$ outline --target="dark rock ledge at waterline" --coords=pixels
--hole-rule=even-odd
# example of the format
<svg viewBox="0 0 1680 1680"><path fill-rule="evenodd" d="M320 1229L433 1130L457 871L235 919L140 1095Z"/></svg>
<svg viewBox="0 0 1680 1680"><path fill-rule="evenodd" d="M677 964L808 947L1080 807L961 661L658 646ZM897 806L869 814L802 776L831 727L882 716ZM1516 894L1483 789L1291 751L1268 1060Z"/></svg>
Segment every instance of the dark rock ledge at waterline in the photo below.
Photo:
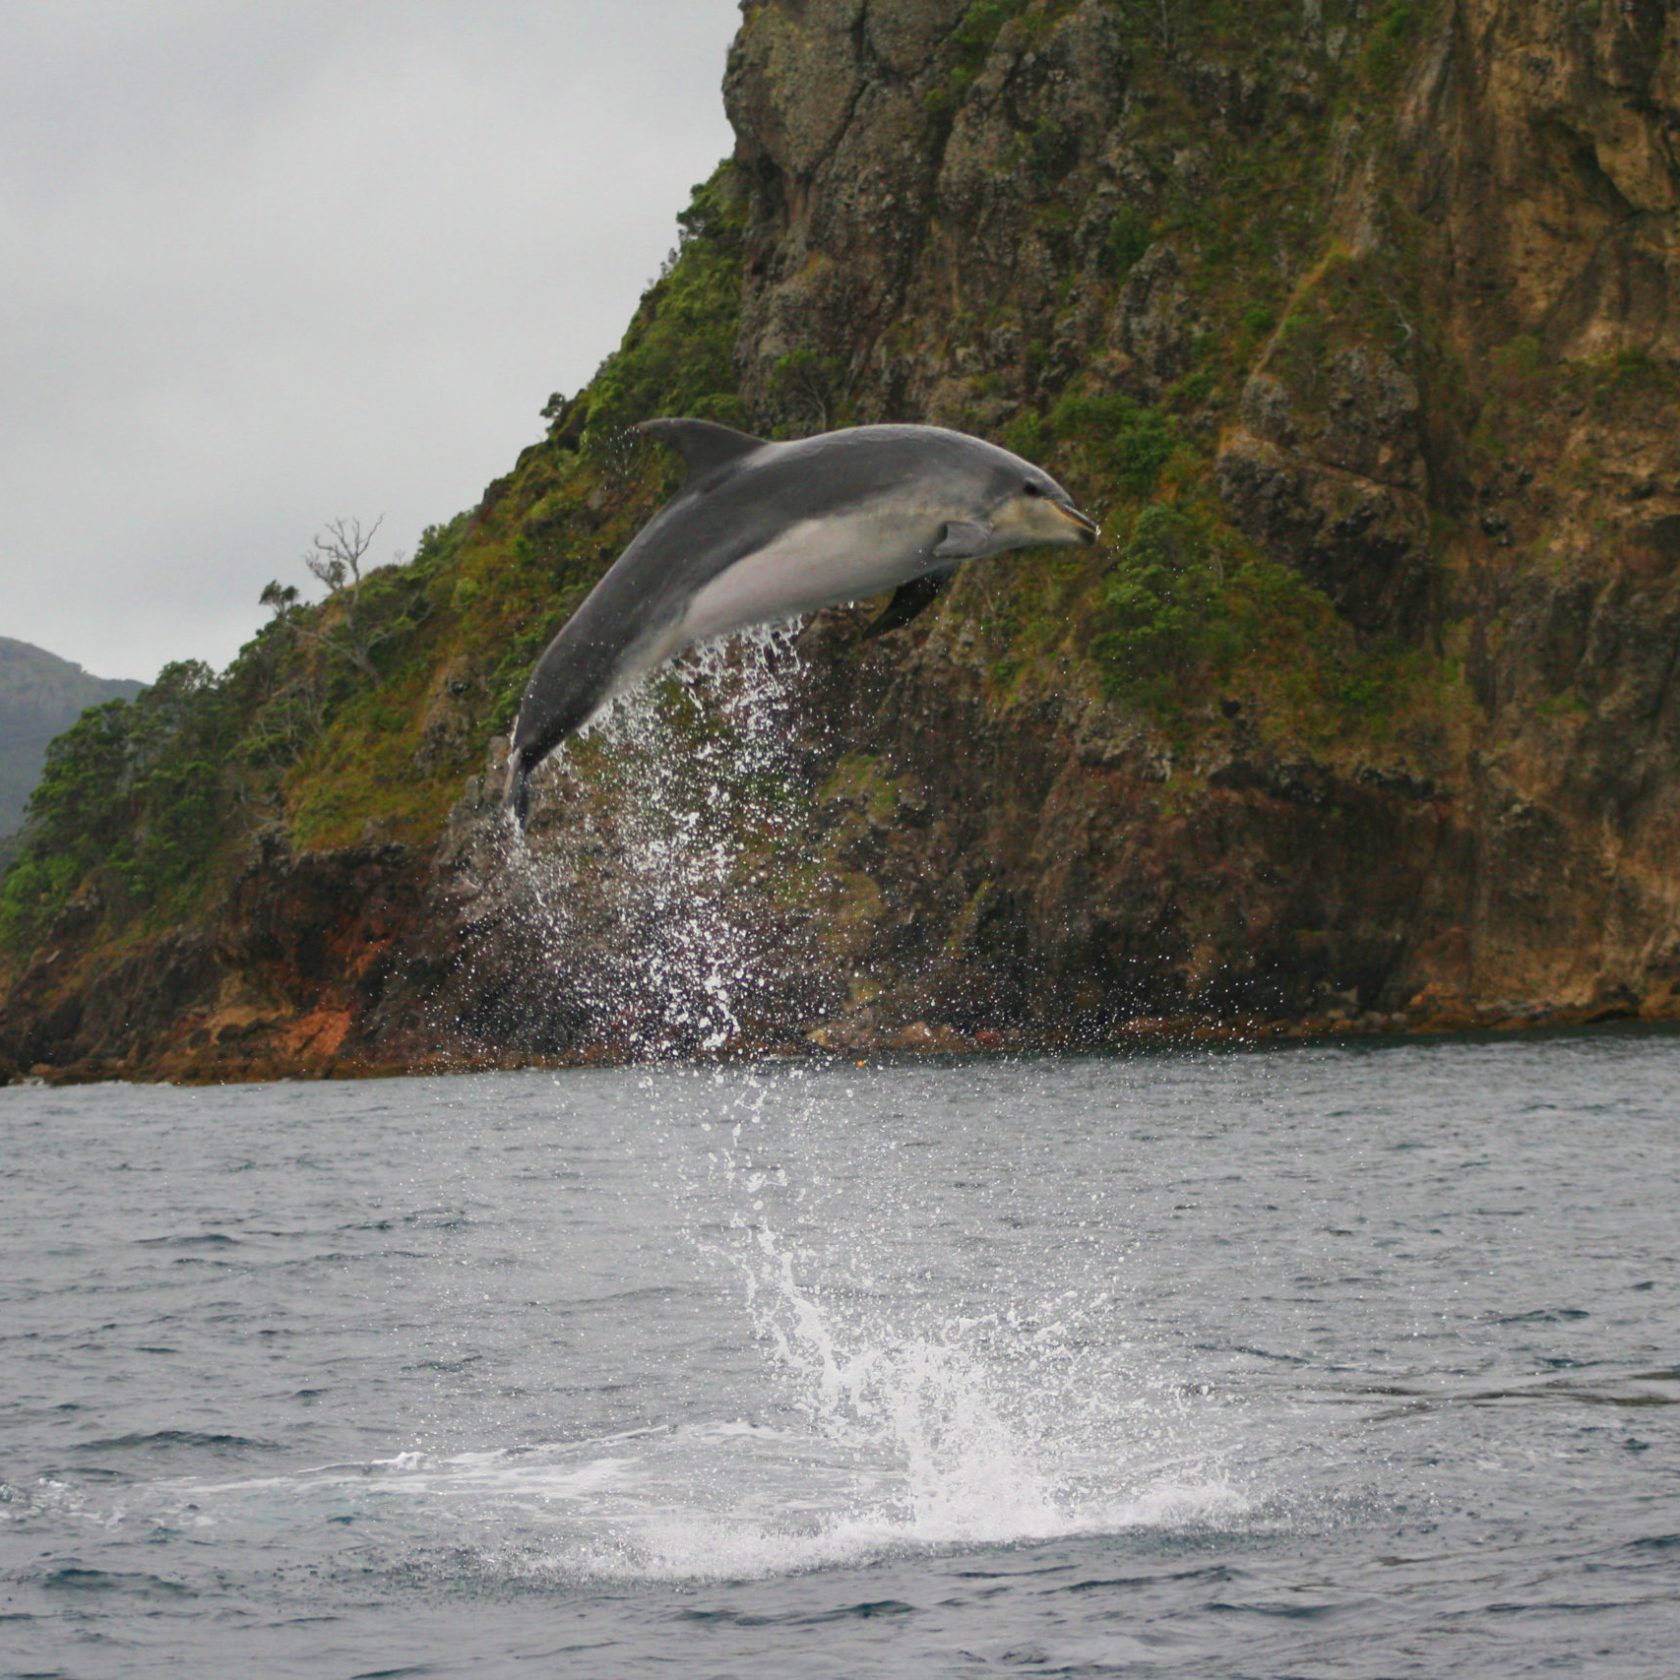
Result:
<svg viewBox="0 0 1680 1680"><path fill-rule="evenodd" d="M724 84L737 150L684 214L682 246L592 385L548 406L549 430L481 500L363 587L350 660L343 601L278 614L224 678L182 683L143 716L150 774L110 789L71 753L0 896L0 1060L45 1075L210 1078L763 1049L1091 1045L1147 1034L1410 1030L1680 1015L1680 66L1680 18L1656 0L1134 6L1119 0L770 0L747 13ZM923 620L860 651L857 614L824 614L768 677L703 673L700 706L666 692L658 715L578 745L544 784L529 867L497 853L496 750L529 663L663 494L662 464L619 445L627 423L666 411L790 435L885 418L955 424L1033 455L1104 523L1098 551L974 567Z"/></svg>

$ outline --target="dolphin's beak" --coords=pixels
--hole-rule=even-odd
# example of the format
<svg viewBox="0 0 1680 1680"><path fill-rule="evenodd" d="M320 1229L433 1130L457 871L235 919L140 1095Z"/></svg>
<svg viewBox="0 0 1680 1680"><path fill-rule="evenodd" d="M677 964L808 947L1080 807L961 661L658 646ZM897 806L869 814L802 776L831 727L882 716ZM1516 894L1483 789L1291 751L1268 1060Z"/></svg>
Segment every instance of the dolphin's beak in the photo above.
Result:
<svg viewBox="0 0 1680 1680"><path fill-rule="evenodd" d="M1100 528L1096 522L1069 504L1056 502L1057 510L1073 524L1079 532L1081 540L1086 543L1094 543L1100 533Z"/></svg>

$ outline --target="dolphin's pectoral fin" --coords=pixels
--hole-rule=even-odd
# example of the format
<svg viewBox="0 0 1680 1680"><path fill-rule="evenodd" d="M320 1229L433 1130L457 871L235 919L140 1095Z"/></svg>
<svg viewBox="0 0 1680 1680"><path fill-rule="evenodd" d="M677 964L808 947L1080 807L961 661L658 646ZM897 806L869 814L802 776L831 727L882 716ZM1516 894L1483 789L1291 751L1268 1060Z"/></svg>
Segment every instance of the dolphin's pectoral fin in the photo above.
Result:
<svg viewBox="0 0 1680 1680"><path fill-rule="evenodd" d="M945 524L939 542L931 551L932 557L940 559L961 560L977 558L985 554L993 533L989 526L977 522L953 521Z"/></svg>
<svg viewBox="0 0 1680 1680"><path fill-rule="evenodd" d="M638 434L655 438L673 448L682 456L691 477L701 477L715 469L764 447L764 440L712 422L678 418L658 418L639 423L631 429Z"/></svg>
<svg viewBox="0 0 1680 1680"><path fill-rule="evenodd" d="M884 609L860 634L859 641L866 641L905 627L935 602L949 586L954 576L954 569L948 568L921 576L899 586Z"/></svg>

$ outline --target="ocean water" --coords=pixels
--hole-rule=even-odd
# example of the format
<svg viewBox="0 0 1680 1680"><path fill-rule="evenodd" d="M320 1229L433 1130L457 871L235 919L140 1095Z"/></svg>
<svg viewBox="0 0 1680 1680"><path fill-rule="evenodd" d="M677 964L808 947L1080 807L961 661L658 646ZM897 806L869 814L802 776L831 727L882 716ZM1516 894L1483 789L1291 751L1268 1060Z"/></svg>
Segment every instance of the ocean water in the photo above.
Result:
<svg viewBox="0 0 1680 1680"><path fill-rule="evenodd" d="M1555 1037L1031 1060L703 1067L195 1090L117 1087L0 1091L0 1666L6 1675L679 1675L1674 1676L1680 1660L1680 1036L1608 1030Z"/></svg>

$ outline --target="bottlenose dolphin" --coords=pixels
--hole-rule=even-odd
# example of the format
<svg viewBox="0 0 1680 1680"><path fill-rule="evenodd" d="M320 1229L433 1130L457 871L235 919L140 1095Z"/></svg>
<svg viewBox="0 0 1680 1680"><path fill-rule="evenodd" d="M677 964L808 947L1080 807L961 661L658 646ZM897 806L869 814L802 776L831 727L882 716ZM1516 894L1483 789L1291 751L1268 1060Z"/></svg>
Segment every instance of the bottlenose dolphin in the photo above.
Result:
<svg viewBox="0 0 1680 1680"><path fill-rule="evenodd" d="M865 634L879 634L906 624L937 597L958 564L1013 549L1094 541L1099 528L1046 473L1004 449L958 432L922 425L870 425L788 442L768 442L708 421L669 418L646 421L634 429L676 448L688 467L684 486L641 530L552 641L529 678L512 734L505 800L523 828L532 770L615 694L695 643L894 588L894 599Z"/></svg>

